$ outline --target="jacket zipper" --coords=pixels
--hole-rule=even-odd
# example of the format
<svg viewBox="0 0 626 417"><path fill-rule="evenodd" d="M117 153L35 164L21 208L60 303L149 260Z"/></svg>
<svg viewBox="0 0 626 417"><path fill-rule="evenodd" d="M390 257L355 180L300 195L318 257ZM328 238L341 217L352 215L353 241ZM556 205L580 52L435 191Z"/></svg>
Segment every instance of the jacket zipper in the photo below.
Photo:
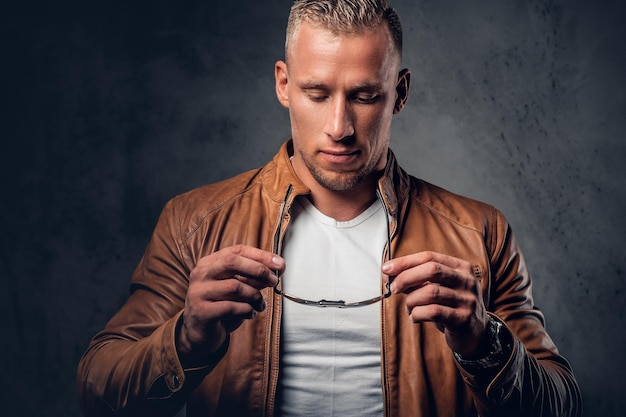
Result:
<svg viewBox="0 0 626 417"><path fill-rule="evenodd" d="M279 348L278 338L275 332L280 332L281 311L280 307L275 304L281 302L277 300L276 294L273 290L271 293L272 301L272 313L269 317L269 329L268 346L266 359L267 363L267 373L265 387L266 391L265 398L265 412L266 416L272 416L274 413L275 403L278 381L278 373L273 369L279 366ZM273 253L280 255L281 251L282 238L286 230L286 225L283 226L289 202L293 189L293 185L289 184L286 194L281 205L272 244L272 249ZM277 276L280 276L277 271Z"/></svg>
<svg viewBox="0 0 626 417"><path fill-rule="evenodd" d="M385 314L387 299L383 298L381 302L381 382L383 398L383 416L390 416L390 402L388 382L386 362L386 350L387 340L385 328L386 326L386 316ZM386 219L387 233L388 239L383 252L382 257L383 261L391 259L391 242L397 230L397 222L394 223L394 227L391 226L391 217L385 200L379 187L377 187L376 192L377 196L382 203ZM393 277L389 277L390 281Z"/></svg>

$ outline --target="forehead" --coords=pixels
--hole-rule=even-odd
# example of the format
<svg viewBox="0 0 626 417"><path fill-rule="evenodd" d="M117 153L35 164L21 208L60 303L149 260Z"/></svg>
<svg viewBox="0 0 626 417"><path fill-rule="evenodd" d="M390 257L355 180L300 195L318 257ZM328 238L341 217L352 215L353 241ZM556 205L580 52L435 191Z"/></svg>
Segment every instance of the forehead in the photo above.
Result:
<svg viewBox="0 0 626 417"><path fill-rule="evenodd" d="M373 29L366 29L358 32L340 33L309 22L303 22L293 38L287 53L288 68L291 75L295 70L300 75L305 73L314 79L316 75L343 77L350 75L376 79L384 78L396 73L399 66L400 57L393 45L389 31L384 25L379 25Z"/></svg>

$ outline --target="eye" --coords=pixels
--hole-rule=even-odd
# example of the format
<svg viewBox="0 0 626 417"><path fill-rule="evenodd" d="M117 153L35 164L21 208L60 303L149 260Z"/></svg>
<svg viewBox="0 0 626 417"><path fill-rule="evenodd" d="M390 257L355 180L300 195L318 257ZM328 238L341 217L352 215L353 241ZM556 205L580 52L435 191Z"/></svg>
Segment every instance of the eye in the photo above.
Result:
<svg viewBox="0 0 626 417"><path fill-rule="evenodd" d="M329 97L328 92L323 89L315 88L303 88L302 90L306 95L306 97L310 100L314 102L321 102L328 98Z"/></svg>
<svg viewBox="0 0 626 417"><path fill-rule="evenodd" d="M356 102L360 104L372 104L376 102L380 99L380 95L376 94L364 94L362 93L357 95L352 99Z"/></svg>
<svg viewBox="0 0 626 417"><path fill-rule="evenodd" d="M329 96L322 94L317 94L307 93L307 96L309 100L316 102L321 102L325 100Z"/></svg>

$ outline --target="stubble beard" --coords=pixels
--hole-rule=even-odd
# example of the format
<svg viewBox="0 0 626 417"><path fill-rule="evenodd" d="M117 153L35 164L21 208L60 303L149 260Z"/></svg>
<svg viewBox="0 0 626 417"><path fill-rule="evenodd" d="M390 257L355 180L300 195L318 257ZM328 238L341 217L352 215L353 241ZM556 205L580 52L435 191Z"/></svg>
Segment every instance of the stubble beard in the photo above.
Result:
<svg viewBox="0 0 626 417"><path fill-rule="evenodd" d="M329 173L324 171L317 166L301 151L301 157L306 167L316 182L328 190L336 192L350 191L363 184L375 170L376 163L372 162L358 171L352 172L337 172Z"/></svg>

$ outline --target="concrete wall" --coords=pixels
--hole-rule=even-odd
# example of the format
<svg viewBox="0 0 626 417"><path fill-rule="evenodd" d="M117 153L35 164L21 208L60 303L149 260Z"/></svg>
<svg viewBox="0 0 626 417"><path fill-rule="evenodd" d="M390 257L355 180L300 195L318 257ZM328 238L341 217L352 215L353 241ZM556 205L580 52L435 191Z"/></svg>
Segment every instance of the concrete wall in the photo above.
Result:
<svg viewBox="0 0 626 417"><path fill-rule="evenodd" d="M283 32L290 2L246 0L213 7L209 2L128 2L41 2L3 8L1 29L3 111L0 168L3 196L0 203L0 311L3 317L1 399L8 416L78 416L75 389L75 367L91 336L100 329L126 298L128 280L143 250L163 203L177 193L263 164L289 135L288 116L273 97L273 63L282 56ZM572 363L584 393L587 416L625 416L626 393L623 387L625 327L625 190L626 78L625 7L618 1L426 1L395 0L404 25L406 40L405 63L414 73L409 107L396 118L392 146L406 168L416 175L450 189L494 204L506 214L519 238L533 276L536 300L547 316L549 333Z"/></svg>

